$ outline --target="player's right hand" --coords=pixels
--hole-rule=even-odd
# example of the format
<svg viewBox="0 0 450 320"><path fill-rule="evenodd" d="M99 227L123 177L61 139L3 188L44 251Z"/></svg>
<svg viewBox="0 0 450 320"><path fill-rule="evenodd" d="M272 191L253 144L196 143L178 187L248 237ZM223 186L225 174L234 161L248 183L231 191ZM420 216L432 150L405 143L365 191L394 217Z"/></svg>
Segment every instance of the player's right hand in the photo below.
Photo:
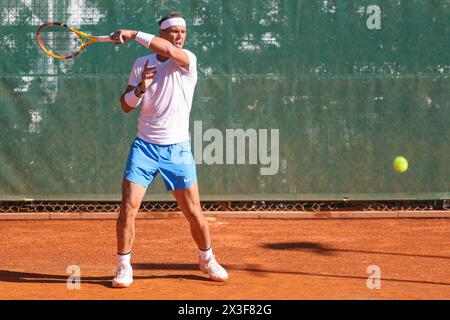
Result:
<svg viewBox="0 0 450 320"><path fill-rule="evenodd" d="M133 30L118 30L112 34L111 39L115 41L118 44L122 44L130 41L134 39L136 36L138 32L139 31Z"/></svg>

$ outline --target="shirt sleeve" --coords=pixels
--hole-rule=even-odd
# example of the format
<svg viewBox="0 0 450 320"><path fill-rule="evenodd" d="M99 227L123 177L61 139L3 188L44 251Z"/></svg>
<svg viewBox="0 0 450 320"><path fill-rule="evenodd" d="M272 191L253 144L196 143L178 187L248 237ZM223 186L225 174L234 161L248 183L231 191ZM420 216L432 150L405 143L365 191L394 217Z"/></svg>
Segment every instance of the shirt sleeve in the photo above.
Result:
<svg viewBox="0 0 450 320"><path fill-rule="evenodd" d="M185 49L182 50L185 52L186 52L189 58L189 70L186 69L180 66L180 68L183 72L183 73L191 75L196 75L197 73L197 57L191 52Z"/></svg>
<svg viewBox="0 0 450 320"><path fill-rule="evenodd" d="M131 86L138 86L141 81L141 77L143 66L141 66L140 59L137 59L133 67L129 77L128 85Z"/></svg>

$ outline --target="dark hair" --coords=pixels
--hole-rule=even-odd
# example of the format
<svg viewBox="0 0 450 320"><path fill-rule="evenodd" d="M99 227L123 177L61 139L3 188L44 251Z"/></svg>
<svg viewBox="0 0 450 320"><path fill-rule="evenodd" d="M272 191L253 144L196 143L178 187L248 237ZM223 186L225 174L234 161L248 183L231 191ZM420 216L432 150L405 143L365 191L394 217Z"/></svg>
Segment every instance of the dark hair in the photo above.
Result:
<svg viewBox="0 0 450 320"><path fill-rule="evenodd" d="M159 22L159 26L161 26L162 23L167 20L174 18L183 18L186 22L186 19L184 15L180 13L172 13L162 18Z"/></svg>

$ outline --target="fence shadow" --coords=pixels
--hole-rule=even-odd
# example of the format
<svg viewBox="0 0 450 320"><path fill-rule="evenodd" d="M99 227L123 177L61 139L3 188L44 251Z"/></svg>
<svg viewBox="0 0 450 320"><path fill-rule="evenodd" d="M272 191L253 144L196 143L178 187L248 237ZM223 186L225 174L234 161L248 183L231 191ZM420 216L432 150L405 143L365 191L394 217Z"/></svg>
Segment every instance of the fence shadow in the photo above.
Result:
<svg viewBox="0 0 450 320"><path fill-rule="evenodd" d="M331 248L326 246L319 243L307 242L289 242L285 243L268 243L261 246L266 249L279 250L307 251L312 251L315 253L322 255L334 255L341 252L348 253L374 254L383 255L387 255L407 257L423 258L442 259L450 259L448 256L426 255L403 253L387 252L379 251L361 250L347 249Z"/></svg>
<svg viewBox="0 0 450 320"><path fill-rule="evenodd" d="M61 283L66 283L70 275L41 274L39 273L21 272L5 270L0 270L0 282L25 283L45 283L50 284ZM177 279L210 282L211 280L205 275L204 277L191 274L172 274L159 276L154 275L146 276L132 276L136 280L167 279ZM81 276L81 283L99 285L108 288L112 288L112 283L113 275L112 274L108 276ZM138 268L134 269L149 270L199 270L192 268L187 269L183 267L184 265L171 264L167 265L154 265L151 267L144 268L145 264L138 264Z"/></svg>
<svg viewBox="0 0 450 320"><path fill-rule="evenodd" d="M245 266L247 267L236 268L234 269L238 269L252 273L259 274L257 273L266 274L286 274L304 276L319 277L344 279L361 280L367 281L369 276L359 276L347 275L331 274L308 272L287 271L271 270L264 269L256 266ZM450 286L450 282L443 282L423 280L396 279L392 278L387 278L383 277L381 281L392 282L420 284Z"/></svg>

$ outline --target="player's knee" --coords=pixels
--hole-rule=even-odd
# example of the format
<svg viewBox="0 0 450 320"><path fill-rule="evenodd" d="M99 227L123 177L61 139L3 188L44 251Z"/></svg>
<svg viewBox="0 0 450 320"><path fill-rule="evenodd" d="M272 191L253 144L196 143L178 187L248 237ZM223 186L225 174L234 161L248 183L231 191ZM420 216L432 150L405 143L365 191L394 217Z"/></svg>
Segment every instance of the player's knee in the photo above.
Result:
<svg viewBox="0 0 450 320"><path fill-rule="evenodd" d="M202 211L201 204L199 200L190 200L188 204L188 210L194 215L202 215Z"/></svg>
<svg viewBox="0 0 450 320"><path fill-rule="evenodd" d="M196 210L191 211L187 216L188 219L190 223L195 225L201 228L205 227L206 221L203 214L201 210L196 209Z"/></svg>
<svg viewBox="0 0 450 320"><path fill-rule="evenodd" d="M139 210L139 206L134 205L130 203L123 203L121 209L120 217L122 220L126 220L135 219L137 215Z"/></svg>

